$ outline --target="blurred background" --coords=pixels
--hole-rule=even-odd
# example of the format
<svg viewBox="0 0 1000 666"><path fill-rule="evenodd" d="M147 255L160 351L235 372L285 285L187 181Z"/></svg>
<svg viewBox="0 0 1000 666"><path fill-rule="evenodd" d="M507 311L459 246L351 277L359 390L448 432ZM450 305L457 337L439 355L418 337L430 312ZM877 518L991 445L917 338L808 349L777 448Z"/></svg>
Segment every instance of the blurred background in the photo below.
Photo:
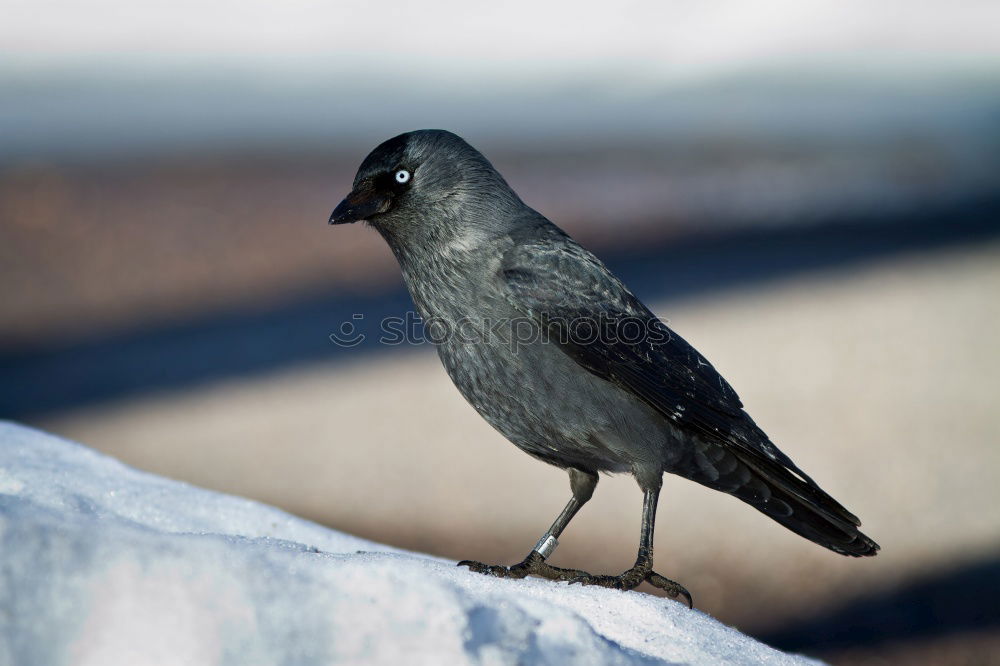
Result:
<svg viewBox="0 0 1000 666"><path fill-rule="evenodd" d="M0 416L54 430L152 472L260 500L354 534L451 558L515 563L527 552L569 496L566 474L526 457L489 428L453 389L430 347L378 345L378 321L412 309L390 252L370 229L326 226L366 152L386 138L421 127L450 128L483 150L527 202L597 252L661 316L712 360L775 442L863 520L884 551L875 559L848 561L800 539L734 499L670 476L664 483L656 543L658 571L687 584L699 608L776 646L844 663L995 663L1000 653L1000 412L1000 5L991 1L946 2L811 0L591 3L382 3L0 0ZM641 495L631 478L608 477L565 535L553 563L611 573L630 566L638 539ZM346 321L370 334L365 344L345 350L328 339Z"/></svg>

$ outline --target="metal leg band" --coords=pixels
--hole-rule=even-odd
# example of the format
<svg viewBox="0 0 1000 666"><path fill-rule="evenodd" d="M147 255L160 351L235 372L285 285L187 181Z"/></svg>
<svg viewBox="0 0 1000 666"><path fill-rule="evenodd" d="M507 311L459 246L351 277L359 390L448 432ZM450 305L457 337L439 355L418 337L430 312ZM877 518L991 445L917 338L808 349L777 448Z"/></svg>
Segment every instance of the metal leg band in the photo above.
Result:
<svg viewBox="0 0 1000 666"><path fill-rule="evenodd" d="M546 534L538 541L533 550L541 555L543 559L548 558L554 551L558 545L558 540L550 534Z"/></svg>

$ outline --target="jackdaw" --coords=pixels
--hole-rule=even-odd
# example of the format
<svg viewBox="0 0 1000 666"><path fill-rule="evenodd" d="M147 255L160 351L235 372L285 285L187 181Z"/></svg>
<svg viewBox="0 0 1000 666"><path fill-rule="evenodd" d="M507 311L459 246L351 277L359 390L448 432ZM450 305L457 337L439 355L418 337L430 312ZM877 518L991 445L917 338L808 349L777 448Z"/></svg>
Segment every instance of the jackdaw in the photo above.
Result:
<svg viewBox="0 0 1000 666"><path fill-rule="evenodd" d="M394 253L419 314L435 329L436 350L455 386L485 420L524 452L568 471L573 497L523 561L512 566L459 562L476 572L519 579L531 574L557 580L632 590L644 580L691 604L690 594L679 584L652 571L654 518L663 474L669 472L735 496L792 531L835 552L852 556L874 556L880 546L858 530L860 520L824 491L773 444L748 415L735 391L704 357L653 314L594 255L521 200L483 155L456 135L439 129L404 133L379 145L361 162L350 194L333 210L329 224L364 221L382 235ZM596 489L599 473L631 472L644 494L640 543L635 565L618 576L595 575L579 570L556 568L546 563L565 527Z"/></svg>

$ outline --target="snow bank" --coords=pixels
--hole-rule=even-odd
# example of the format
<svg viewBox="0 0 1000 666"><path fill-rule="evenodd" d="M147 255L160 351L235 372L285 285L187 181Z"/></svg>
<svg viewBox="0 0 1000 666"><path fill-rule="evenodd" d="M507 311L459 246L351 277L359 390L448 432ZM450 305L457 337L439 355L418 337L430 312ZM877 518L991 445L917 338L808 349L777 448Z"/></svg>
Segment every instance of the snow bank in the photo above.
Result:
<svg viewBox="0 0 1000 666"><path fill-rule="evenodd" d="M397 550L330 530L249 500L223 495L136 471L83 446L13 424L0 422L0 666L191 664L212 665L367 663L404 664L630 664L679 663L789 664L806 662L767 647L682 604L634 592L628 593L535 580L511 581L489 578L457 568L453 562Z"/></svg>

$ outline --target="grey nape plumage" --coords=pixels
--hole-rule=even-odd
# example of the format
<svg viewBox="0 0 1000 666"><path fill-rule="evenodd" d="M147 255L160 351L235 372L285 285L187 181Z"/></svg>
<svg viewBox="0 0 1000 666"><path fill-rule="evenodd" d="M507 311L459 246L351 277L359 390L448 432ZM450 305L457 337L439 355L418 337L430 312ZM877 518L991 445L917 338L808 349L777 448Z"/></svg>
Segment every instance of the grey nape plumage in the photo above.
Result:
<svg viewBox="0 0 1000 666"><path fill-rule="evenodd" d="M532 574L552 579L631 590L645 580L692 603L684 587L652 571L654 518L663 474L669 472L735 496L796 533L835 552L853 556L874 556L879 545L858 530L860 520L824 491L775 446L748 415L736 393L704 357L651 313L596 257L520 199L484 156L451 132L425 129L396 136L375 148L360 165L350 194L329 217L331 225L364 220L384 237L398 260L407 286L421 316L442 329L436 351L456 387L486 421L527 454L569 471L572 498L524 561L510 567L467 561L459 563L479 572L516 579ZM619 576L604 576L550 566L545 561L565 527L594 492L600 472L630 472L644 493L640 547L635 565Z"/></svg>

